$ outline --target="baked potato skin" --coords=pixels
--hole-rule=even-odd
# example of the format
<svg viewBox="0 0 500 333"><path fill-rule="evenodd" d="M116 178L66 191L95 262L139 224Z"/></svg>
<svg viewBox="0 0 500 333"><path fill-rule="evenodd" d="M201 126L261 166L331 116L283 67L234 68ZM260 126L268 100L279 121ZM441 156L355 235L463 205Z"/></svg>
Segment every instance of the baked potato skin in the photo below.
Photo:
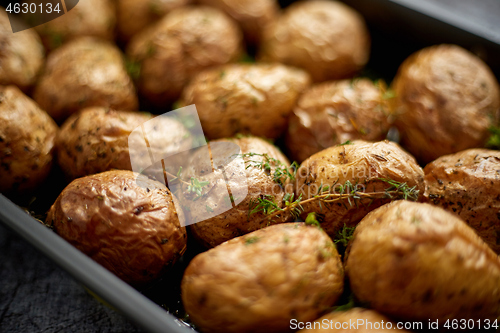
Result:
<svg viewBox="0 0 500 333"><path fill-rule="evenodd" d="M397 201L383 206L366 216L358 225L346 253L346 270L352 291L360 302L364 302L374 309L389 316L405 320L438 320L441 325L448 319L497 319L500 313L500 262L496 254L479 238L475 232L456 216L440 208L427 204L404 201Z"/></svg>
<svg viewBox="0 0 500 333"><path fill-rule="evenodd" d="M289 116L300 94L310 83L310 78L307 73L301 70L278 64L232 64L207 70L196 76L183 92L181 101L182 105L196 104L205 135L210 139L215 139L233 136L238 133L251 134L257 136L269 138L277 138L285 131Z"/></svg>
<svg viewBox="0 0 500 333"><path fill-rule="evenodd" d="M102 106L122 110L138 110L138 101L132 81L126 71L122 55L118 48L109 43L88 37L84 37L69 43L51 53L47 60L46 67L34 91L34 99L57 121L61 121L81 109L93 106Z"/></svg>
<svg viewBox="0 0 500 333"><path fill-rule="evenodd" d="M496 253L500 253L500 152L486 149L470 149L455 154L443 156L430 163L424 168L425 176L425 192L422 199L456 214L475 230L478 234Z"/></svg>
<svg viewBox="0 0 500 333"><path fill-rule="evenodd" d="M415 53L405 60L400 67L392 85L396 95L396 108L397 116L395 124L399 129L401 137L401 144L421 162L425 164L441 156L472 148L483 147L489 137L489 128L498 124L500 105L500 88L496 79L490 69L476 56L456 45L439 45L426 48Z"/></svg>
<svg viewBox="0 0 500 333"><path fill-rule="evenodd" d="M154 25L135 35L127 46L127 54L130 59L140 64L141 68L137 84L141 96L154 107L163 107L178 99L184 87L191 77L206 68L234 61L240 56L242 49L242 34L235 22L218 9L204 6L187 6L173 10Z"/></svg>
<svg viewBox="0 0 500 333"><path fill-rule="evenodd" d="M359 184L358 190L362 192L382 192L391 187L388 183L384 182L379 178L388 179L407 184L410 188L415 186L422 194L424 190L424 173L413 157L401 149L397 144L386 140L373 143L357 140L350 144L340 145L326 149L313 155L303 162L297 171L295 193L297 197L302 195L302 199L309 199L317 194L320 186L330 186L330 192L340 193L339 185L344 185L349 180L353 185ZM391 199L369 199L365 198L358 201L358 205L338 202L330 204L328 207L314 202L303 204L304 211L301 216L305 220L309 212L313 212L325 216L321 226L331 237L335 237L336 233L341 230L344 224L349 227L355 226L366 214L374 209L391 201Z"/></svg>
<svg viewBox="0 0 500 333"><path fill-rule="evenodd" d="M288 7L278 19L264 30L260 53L260 60L280 62L285 64L302 68L309 72L314 82L342 79L351 77L363 67L368 61L370 49L370 39L368 31L361 15L348 6L336 1L308 1L295 3Z"/></svg>
<svg viewBox="0 0 500 333"><path fill-rule="evenodd" d="M367 79L357 79L353 80L331 81L312 86L304 92L299 99L290 118L286 138L287 149L292 158L300 163L310 156L326 148L352 140L359 139L369 141L379 141L384 139L389 129L393 111L392 99L387 97L388 95L385 85L381 82L375 83Z"/></svg>
<svg viewBox="0 0 500 333"><path fill-rule="evenodd" d="M162 184L146 177L130 171L116 170L76 179L65 188L52 206L45 221L54 231L71 244L129 284L136 286L142 286L156 279L183 254L186 248L186 231L179 223L179 219L169 190ZM144 187L138 186L136 178L141 181Z"/></svg>
<svg viewBox="0 0 500 333"><path fill-rule="evenodd" d="M231 240L195 257L185 271L181 286L183 303L190 317L203 332L288 332L290 325L290 320L294 318L300 321L307 321L317 319L325 309L333 305L338 299L343 289L343 270L339 255L331 239L320 229L300 223L286 223L268 227Z"/></svg>
<svg viewBox="0 0 500 333"><path fill-rule="evenodd" d="M5 193L21 194L32 190L42 183L49 173L52 165L54 152L55 140L58 131L58 127L49 115L44 111L31 99L25 95L15 86L0 86L0 192Z"/></svg>

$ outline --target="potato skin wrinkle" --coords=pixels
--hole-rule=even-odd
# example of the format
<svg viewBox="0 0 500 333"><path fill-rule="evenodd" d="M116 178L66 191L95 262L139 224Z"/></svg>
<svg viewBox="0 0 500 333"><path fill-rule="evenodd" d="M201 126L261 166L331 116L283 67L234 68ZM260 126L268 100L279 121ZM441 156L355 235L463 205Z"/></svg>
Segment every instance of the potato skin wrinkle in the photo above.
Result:
<svg viewBox="0 0 500 333"><path fill-rule="evenodd" d="M500 253L500 152L486 149L470 149L455 154L443 156L430 163L424 168L425 176L425 192L422 200L436 205L456 214L475 230L478 234L496 253Z"/></svg>
<svg viewBox="0 0 500 333"><path fill-rule="evenodd" d="M397 201L383 206L367 215L358 225L346 253L346 272L349 278L351 289L358 300L376 310L393 318L412 321L423 320L438 320L441 325L448 319L496 320L500 314L500 262L498 257L467 224L454 215L440 208L428 204L403 201Z"/></svg>
<svg viewBox="0 0 500 333"><path fill-rule="evenodd" d="M220 332L288 332L290 328L290 320L295 318L301 321L313 321L337 301L343 290L343 270L339 255L331 239L320 229L300 223L286 223L271 226L231 240L197 256L191 261L184 274L181 286L183 303L190 317L203 333Z"/></svg>

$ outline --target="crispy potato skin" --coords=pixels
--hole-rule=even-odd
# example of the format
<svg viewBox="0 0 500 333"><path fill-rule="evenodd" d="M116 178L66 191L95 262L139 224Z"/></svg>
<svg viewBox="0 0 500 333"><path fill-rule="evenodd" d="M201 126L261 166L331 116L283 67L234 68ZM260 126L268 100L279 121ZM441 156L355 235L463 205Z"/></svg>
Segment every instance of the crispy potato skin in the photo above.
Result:
<svg viewBox="0 0 500 333"><path fill-rule="evenodd" d="M479 238L475 232L456 216L440 208L428 204L399 201L383 206L366 216L357 227L347 251L346 270L352 290L359 301L368 303L370 307L387 315L406 320L437 320L442 324L448 319L497 319L500 313L500 262L496 254Z"/></svg>
<svg viewBox="0 0 500 333"><path fill-rule="evenodd" d="M186 231L180 225L171 194L165 186L142 175L130 171L116 170L76 179L65 188L51 208L47 217L46 223L53 227L54 231L71 244L128 283L135 286L141 286L157 278L184 253L186 246ZM136 183L136 177L144 183L145 189Z"/></svg>
<svg viewBox="0 0 500 333"><path fill-rule="evenodd" d="M163 106L178 99L184 87L192 76L209 67L220 65L236 60L242 52L242 34L235 22L218 9L204 6L187 6L174 10L164 17L157 23L134 36L127 47L127 55L133 60L141 64L141 70L137 83L141 96L154 106L159 107Z"/></svg>
<svg viewBox="0 0 500 333"><path fill-rule="evenodd" d="M300 223L287 223L268 227L231 240L195 257L185 271L181 286L183 303L190 316L202 332L288 332L292 317L302 321L309 321L318 318L325 309L333 305L342 293L344 276L339 254L330 238L320 229Z"/></svg>
<svg viewBox="0 0 500 333"><path fill-rule="evenodd" d="M478 234L496 253L500 253L500 152L486 149L470 149L455 154L443 156L430 163L424 168L425 176L425 191L423 200L434 204L456 214L474 229Z"/></svg>
<svg viewBox="0 0 500 333"><path fill-rule="evenodd" d="M35 28L42 38L43 43L48 50L52 50L67 42L71 41L84 36L93 37L112 41L114 37L114 32L116 21L115 5L113 0L86 0L80 2L67 13L51 21L36 27Z"/></svg>
<svg viewBox="0 0 500 333"><path fill-rule="evenodd" d="M288 180L282 187L273 180L273 176L261 168L252 166L245 169L246 183L232 182L229 187L234 193L238 193L240 187L248 186L248 194L241 203L229 210L216 216L191 225L190 229L194 237L202 244L207 247L214 247L228 240L248 233L267 226L269 222L262 213L255 213L249 218L250 203L263 195L272 195L277 203L283 208L283 198L287 193L293 193L293 186ZM265 154L280 161L287 166L291 165L288 159L273 145L262 139L255 137L244 137L239 139L222 139L209 142L211 147L220 142L232 142L240 146L242 154L250 153ZM212 200L206 204L212 208L221 205L223 195L227 195L226 183L212 182L205 191L210 191ZM205 205L199 205L197 201L190 201L190 214L194 217L206 215L206 209ZM274 219L272 223L288 222L292 220L290 213L284 213ZM233 165L229 163L225 169L226 176L240 171ZM264 157L258 156L244 157L244 161L263 161ZM212 153L222 157L228 154L221 151L215 151L212 147ZM187 175L199 177L206 173L200 169L196 173ZM210 176L216 176L220 174L220 169L213 172L205 179L210 180ZM192 165L196 165L197 156L194 156ZM213 195L214 191L221 191L221 195ZM273 165L271 173L275 170Z"/></svg>
<svg viewBox="0 0 500 333"><path fill-rule="evenodd" d="M273 0L198 0L198 2L221 9L238 22L244 33L246 41L250 44L257 45L260 41L262 37L263 29L268 25L277 19L279 12L279 7L277 2Z"/></svg>
<svg viewBox="0 0 500 333"><path fill-rule="evenodd" d="M361 333L382 332L408 332L407 330L401 329L397 329L396 324L392 322L392 329L387 328L387 322L391 322L391 320L378 312L369 309L359 308L353 308L346 311L334 311L318 319L314 322L319 328L304 329L297 332L306 333L335 332L351 333ZM377 323L382 326L382 322L384 329L370 329L370 326L361 326L357 328L351 328L349 324L351 322L357 322L358 319L372 323L372 327ZM328 328L324 328L320 325L324 323L329 326ZM340 327L344 324L344 328Z"/></svg>
<svg viewBox="0 0 500 333"><path fill-rule="evenodd" d="M183 92L181 104L185 105L196 104L205 135L211 139L215 139L233 136L238 133L245 133L268 138L277 138L285 131L289 116L301 92L309 86L310 78L306 72L279 64L233 64L207 70L196 76Z"/></svg>
<svg viewBox="0 0 500 333"><path fill-rule="evenodd" d="M18 193L29 192L38 186L48 175L52 165L55 141L58 129L53 119L31 99L25 95L16 86L0 86L0 193Z"/></svg>
<svg viewBox="0 0 500 333"><path fill-rule="evenodd" d="M72 179L113 169L132 170L131 161L131 155L135 158L150 158L146 151L142 152L133 150L130 153L129 142L129 135L137 127L151 119L153 115L146 113L123 111L118 111L100 107L85 109L69 117L62 126L56 144L58 152L58 162L68 179ZM155 147L162 147L163 155L191 147L191 139L185 138L189 133L180 122L170 119L159 118L161 122L155 129L156 133L148 133L148 137L155 141Z"/></svg>
<svg viewBox="0 0 500 333"><path fill-rule="evenodd" d="M302 68L311 74L313 81L317 82L347 78L352 76L363 67L368 61L370 49L370 37L363 19L358 13L351 8L337 1L308 1L293 4L285 10L283 14L272 24L267 27L264 31L260 57L263 61L274 61Z"/></svg>
<svg viewBox="0 0 500 333"><path fill-rule="evenodd" d="M385 138L390 126L390 121L393 111L393 103L386 96L386 89L383 83L375 84L368 79L332 81L316 85L310 88L302 94L297 103L290 118L286 139L287 150L295 161L301 162L310 156L326 148L352 140L359 139L369 141L379 141Z"/></svg>
<svg viewBox="0 0 500 333"><path fill-rule="evenodd" d="M401 136L401 144L422 163L427 163L441 156L472 148L484 146L490 134L488 130L491 126L498 124L500 113L500 88L491 70L476 56L456 45L440 45L426 48L413 54L402 63L392 84L396 94L397 116L395 125L399 128Z"/></svg>
<svg viewBox="0 0 500 333"><path fill-rule="evenodd" d="M320 187L328 185L332 193L340 193L339 185L343 185L349 180L353 185L359 183L359 191L368 193L373 192L382 192L392 186L378 179L383 178L405 183L410 187L416 186L416 189L423 193L424 187L424 173L413 157L401 149L397 144L386 140L373 143L357 140L350 144L331 147L313 155L302 163L297 172L295 193L297 198L301 194L303 199L308 199L317 194ZM345 225L351 227L356 225L367 213L384 204L388 203L391 199L364 199L358 200L358 206L349 204L346 199L345 205L340 202L331 204L327 207L323 204L319 206L317 202L311 202L303 205L304 211L301 218L305 219L310 211L325 215L321 226L331 237L335 237L336 233Z"/></svg>
<svg viewBox="0 0 500 333"><path fill-rule="evenodd" d="M48 57L45 70L34 92L34 99L57 121L61 121L81 109L93 106L101 106L113 108L120 110L138 110L138 101L132 81L126 71L122 55L118 48L109 43L88 37L84 37L66 44L52 53Z"/></svg>

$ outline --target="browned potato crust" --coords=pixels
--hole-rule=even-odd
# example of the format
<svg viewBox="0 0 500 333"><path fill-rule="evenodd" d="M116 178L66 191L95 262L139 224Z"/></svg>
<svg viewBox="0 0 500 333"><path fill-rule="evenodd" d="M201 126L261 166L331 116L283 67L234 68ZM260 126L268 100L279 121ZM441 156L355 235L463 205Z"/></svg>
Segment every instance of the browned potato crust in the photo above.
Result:
<svg viewBox="0 0 500 333"><path fill-rule="evenodd" d="M425 187L424 200L430 202L458 215L477 232L480 237L496 252L500 254L500 152L486 149L471 149L451 155L442 156L425 167Z"/></svg>
<svg viewBox="0 0 500 333"><path fill-rule="evenodd" d="M158 21L172 10L185 5L192 1L188 0L143 0L139 1L135 0L117 0L117 26L119 37L122 41L127 41L135 34L142 30L147 26Z"/></svg>
<svg viewBox="0 0 500 333"><path fill-rule="evenodd" d="M49 50L54 49L69 41L85 36L100 38L112 41L114 37L114 32L116 21L116 16L114 4L112 0L86 0L79 1L77 5L65 14L57 18L35 28L40 35L45 46ZM36 1L40 3L46 3L38 0ZM64 9L60 5L61 11Z"/></svg>
<svg viewBox="0 0 500 333"><path fill-rule="evenodd" d="M239 23L244 33L246 40L251 44L258 44L262 37L263 30L266 26L275 21L279 13L279 9L278 2L274 0L199 0L197 2L219 8L225 12Z"/></svg>
<svg viewBox="0 0 500 333"><path fill-rule="evenodd" d="M246 183L235 182L231 183L231 191L238 194L242 187L248 187L248 194L241 203L229 210L216 216L191 225L190 229L194 237L207 247L213 247L235 237L243 235L266 226L270 223L262 213L256 213L249 217L250 206L253 201L266 195L272 195L275 201L280 207L284 207L283 197L288 193L293 193L293 185L288 181L281 187L272 177L276 166L271 162L272 167L270 173L252 163L246 163L247 168L245 171ZM216 143L227 142L232 142L240 146L242 154L254 153L259 154L264 154L281 162L286 168L291 164L286 157L276 147L262 139L255 137L244 137L239 139L226 139L210 141L212 156L226 156L230 153L224 151L224 146L219 149ZM202 180L212 180L210 185L206 188L204 193L210 192L210 200L206 206L213 207L221 206L227 192L226 182L214 182L212 177L219 177L222 171L218 170L207 176L203 176L208 170L198 169L196 173L186 172L187 178L193 176ZM190 203L189 208L190 214L194 219L207 213L205 205L201 205L196 201L186 201ZM279 223L291 221L293 217L288 213L284 213L274 219L272 223ZM227 176L239 172L234 164L228 164L224 171ZM253 161L260 162L266 159L260 156L243 157L245 161ZM196 169L198 156L194 155L191 163ZM221 191L219 195L215 195L216 191ZM238 200L233 197L234 202Z"/></svg>
<svg viewBox="0 0 500 333"><path fill-rule="evenodd" d="M190 84L186 87L183 93L181 104L186 105L196 104L205 135L210 139L214 139L233 136L238 133L245 133L268 138L278 138L286 128L289 116L300 94L310 83L310 79L306 72L279 64L232 64L204 71L194 78Z"/></svg>
<svg viewBox="0 0 500 333"><path fill-rule="evenodd" d="M46 177L51 170L55 140L58 128L54 121L31 99L25 95L16 86L0 86L0 193L18 193L27 192L37 187Z"/></svg>
<svg viewBox="0 0 500 333"><path fill-rule="evenodd" d="M290 118L286 140L287 149L294 160L301 162L310 156L326 148L351 140L360 139L368 141L379 141L385 138L390 126L390 122L393 111L393 104L383 82L374 83L367 79L358 79L354 80L332 81L316 85L308 89L299 99Z"/></svg>
<svg viewBox="0 0 500 333"><path fill-rule="evenodd" d="M181 286L183 303L191 318L204 333L217 332L288 332L290 325L290 320L294 318L303 321L314 320L337 301L343 290L343 270L339 255L331 239L320 229L300 223L287 223L268 227L231 240L195 257L185 271Z"/></svg>
<svg viewBox="0 0 500 333"><path fill-rule="evenodd" d="M157 278L183 254L186 248L186 228L180 227L179 220L170 191L162 184L130 171L116 170L76 179L65 188L51 208L47 217L46 223L53 227L54 231L71 244L128 283L138 286L143 285ZM137 185L136 178L141 181L145 188Z"/></svg>
<svg viewBox="0 0 500 333"><path fill-rule="evenodd" d="M426 48L413 54L402 63L393 82L396 98L398 116L396 122L401 134L401 144L422 163L427 163L443 155L454 153L466 149L484 146L490 134L488 130L491 126L498 124L500 113L500 88L496 79L486 64L476 56L456 45L440 45Z"/></svg>
<svg viewBox="0 0 500 333"><path fill-rule="evenodd" d="M219 10L214 8L201 6L197 7L187 6L174 10L164 17L157 23L134 36L127 47L127 55L141 66L140 74L137 82L140 93L148 102L157 107L161 107L179 98L183 88L190 78L202 70L212 66L224 64L236 60L241 53L242 41L242 35L236 23Z"/></svg>
<svg viewBox="0 0 500 333"><path fill-rule="evenodd" d="M361 308L353 308L346 311L338 311L332 312L316 320L315 322L311 323L312 327L313 328L300 330L299 332L304 333L337 332L350 333L348 332L359 333L386 332L409 332L404 329L398 329L396 323L392 323L390 319L373 310ZM357 320L363 320L361 321L366 324L357 325L355 329L349 324L354 323L359 324L362 322ZM377 330L374 325L379 325ZM389 324L391 328L388 328L388 322Z"/></svg>
<svg viewBox="0 0 500 333"><path fill-rule="evenodd" d="M130 151L129 142L129 136L134 129L153 118L152 114L126 111L117 111L100 107L96 107L83 110L67 119L62 126L56 144L58 151L58 163L69 179L72 179L113 169L132 170L131 158L149 158L148 151ZM167 118L158 118L160 122L153 130L157 133L148 133L149 137L155 141L154 147L161 147L162 152L155 152L155 156L171 154L180 150L191 148L191 138L188 137L189 133L180 122Z"/></svg>
<svg viewBox="0 0 500 333"><path fill-rule="evenodd" d="M413 157L401 149L397 144L386 140L372 143L359 140L348 144L331 147L313 155L302 163L297 172L296 196L302 195L302 199L309 199L317 194L321 186L328 186L328 192L337 194L341 192L340 185L344 186L348 180L353 185L358 184L357 191L366 193L377 192L383 192L391 187L391 185L379 179L388 179L406 184L410 187L414 187L422 193L424 189L424 173ZM391 198L378 198L373 200L368 198L358 199L358 204L351 204L347 201L319 205L317 201L304 204L302 217L304 220L311 211L325 218L321 226L332 238L345 225L349 227L355 226L367 213L384 204L390 202Z"/></svg>
<svg viewBox="0 0 500 333"><path fill-rule="evenodd" d="M0 60L0 85L6 85L13 84L19 87L21 90L26 91L34 84L44 62L45 58L45 52L38 35L31 29L13 33L9 19L3 7L0 7L0 41L1 45ZM10 18L14 20L17 18Z"/></svg>
<svg viewBox="0 0 500 333"><path fill-rule="evenodd" d="M362 17L351 8L337 1L304 1L293 4L284 11L283 15L264 30L260 57L265 61L274 61L303 68L311 74L313 81L318 82L351 77L367 63L370 50L370 37Z"/></svg>
<svg viewBox="0 0 500 333"><path fill-rule="evenodd" d="M139 107L133 84L126 71L124 61L120 50L115 46L106 42L88 37L79 39L66 44L52 53L48 57L45 70L34 92L34 99L57 121L63 120L80 109L93 106L101 106L124 110L135 110Z"/></svg>
<svg viewBox="0 0 500 333"><path fill-rule="evenodd" d="M442 326L447 319L497 319L500 313L500 262L496 254L477 236L475 232L456 216L432 205L405 201L397 201L384 206L366 216L357 227L347 252L346 269L352 290L359 301L384 314L405 320L438 320Z"/></svg>

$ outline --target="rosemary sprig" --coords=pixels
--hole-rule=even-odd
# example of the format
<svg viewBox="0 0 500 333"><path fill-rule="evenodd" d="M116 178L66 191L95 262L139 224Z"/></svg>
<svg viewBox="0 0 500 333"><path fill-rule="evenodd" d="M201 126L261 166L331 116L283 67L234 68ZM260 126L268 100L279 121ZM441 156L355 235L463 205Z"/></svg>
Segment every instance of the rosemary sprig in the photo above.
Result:
<svg viewBox="0 0 500 333"><path fill-rule="evenodd" d="M267 174L272 175L274 181L280 185L284 185L288 178L292 181L295 180L296 172L299 167L298 163L294 162L289 166L287 166L280 161L276 159L271 157L267 154L260 154L251 152L249 153L241 154L240 156L245 159L246 169L253 167L264 170ZM256 156L263 157L263 160L247 159Z"/></svg>
<svg viewBox="0 0 500 333"><path fill-rule="evenodd" d="M345 223L342 229L343 230L338 231L334 241L335 244L339 244L339 243L345 247L346 247L352 237L355 230L355 227L347 227Z"/></svg>

